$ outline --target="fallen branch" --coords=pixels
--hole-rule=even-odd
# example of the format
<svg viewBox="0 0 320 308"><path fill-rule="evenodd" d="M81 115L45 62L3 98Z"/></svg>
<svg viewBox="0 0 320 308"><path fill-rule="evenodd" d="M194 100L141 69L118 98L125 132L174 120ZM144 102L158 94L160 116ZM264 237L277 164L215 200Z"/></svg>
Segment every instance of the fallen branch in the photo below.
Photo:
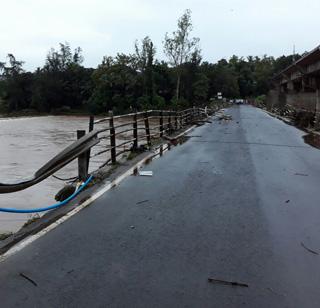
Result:
<svg viewBox="0 0 320 308"><path fill-rule="evenodd" d="M245 287L249 287L248 284L231 281L221 280L220 279L208 278L208 282L213 283L218 283L227 285L236 286Z"/></svg>
<svg viewBox="0 0 320 308"><path fill-rule="evenodd" d="M212 123L212 121L206 120L197 120L199 121L195 121L191 123L198 125L202 125L206 123Z"/></svg>
<svg viewBox="0 0 320 308"><path fill-rule="evenodd" d="M137 202L136 205L137 205L150 201L148 200L144 200Z"/></svg>
<svg viewBox="0 0 320 308"><path fill-rule="evenodd" d="M232 120L232 116L230 115L229 115L221 114L223 115L219 115L218 118L219 121L226 120L224 121Z"/></svg>
<svg viewBox="0 0 320 308"><path fill-rule="evenodd" d="M308 251L313 254L318 255L319 255L319 253L315 251L310 249L311 248L306 247L304 243L302 242L301 241L301 246Z"/></svg>
<svg viewBox="0 0 320 308"><path fill-rule="evenodd" d="M299 176L303 176L307 177L309 175L307 174L299 173L295 173L295 175Z"/></svg>
<svg viewBox="0 0 320 308"><path fill-rule="evenodd" d="M23 273L19 273L20 276L27 280L35 286L37 287L37 283L33 280L24 274Z"/></svg>

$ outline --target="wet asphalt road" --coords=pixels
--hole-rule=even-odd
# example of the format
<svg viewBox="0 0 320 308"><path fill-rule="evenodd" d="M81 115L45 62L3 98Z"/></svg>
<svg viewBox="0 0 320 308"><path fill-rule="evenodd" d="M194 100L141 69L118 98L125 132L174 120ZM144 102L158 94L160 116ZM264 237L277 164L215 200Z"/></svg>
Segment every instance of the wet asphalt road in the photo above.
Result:
<svg viewBox="0 0 320 308"><path fill-rule="evenodd" d="M312 254L301 245L320 252L320 210L319 206L320 180L320 151L303 143L302 132L271 117L260 110L247 106L229 108L228 113L233 115L233 120L229 122L207 124L189 133L193 137L185 143L176 147L144 168L155 172L153 177L132 176L65 223L0 264L0 289L1 307L320 307L320 255ZM248 283L248 288L208 283L208 277ZM21 272L34 280L38 286L19 276Z"/></svg>

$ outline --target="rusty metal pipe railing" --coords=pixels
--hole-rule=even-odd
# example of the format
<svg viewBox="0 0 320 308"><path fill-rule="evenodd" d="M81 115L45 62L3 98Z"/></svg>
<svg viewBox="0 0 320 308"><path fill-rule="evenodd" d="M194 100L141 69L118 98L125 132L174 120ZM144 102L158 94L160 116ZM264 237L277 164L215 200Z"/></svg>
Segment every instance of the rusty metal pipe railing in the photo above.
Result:
<svg viewBox="0 0 320 308"><path fill-rule="evenodd" d="M103 118L95 121L92 115L90 118L89 132L67 147L35 172L34 175L19 182L11 183L0 183L0 193L8 193L23 190L40 182L52 175L75 159L79 159L79 179L88 173L89 162L91 158L95 157L107 152L111 152L111 158L106 160L105 165L116 162L116 158L123 153L129 151L129 149L118 151L116 150L133 141L133 149L138 148L138 141L146 140L148 145L151 145L151 138L158 136L162 136L166 132L173 129L177 129L189 123L195 116L202 117L211 114L215 111L208 108L190 108L182 111L158 110L151 110L143 112L137 112L124 115ZM91 148L99 144L100 140L110 140L110 146L105 146L104 150L94 154L90 155ZM135 138L116 144L116 136L130 132L130 130ZM114 125L114 119L129 119L124 123ZM98 129L94 129L94 125L101 125L106 122L110 123L107 127L103 127ZM159 125L150 125L150 120L154 119L160 121ZM129 125L134 126L120 131L115 130ZM145 135L138 134L138 130L145 130ZM107 135L101 136L98 135L108 132ZM164 119L168 119L168 123L163 122ZM138 125L141 121L144 125ZM81 131L79 138L83 133ZM155 131L159 132L151 133Z"/></svg>

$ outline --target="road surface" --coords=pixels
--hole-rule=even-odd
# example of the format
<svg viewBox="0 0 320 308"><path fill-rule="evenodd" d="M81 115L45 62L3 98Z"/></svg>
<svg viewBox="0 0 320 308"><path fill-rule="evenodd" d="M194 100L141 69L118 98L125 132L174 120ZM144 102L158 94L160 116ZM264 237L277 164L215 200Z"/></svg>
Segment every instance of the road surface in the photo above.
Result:
<svg viewBox="0 0 320 308"><path fill-rule="evenodd" d="M302 132L275 119L258 109L248 106L230 108L227 112L233 116L232 121L220 122L216 121L198 128L190 133L191 138L183 144L176 147L144 168L153 171L153 177L130 176L117 187L108 192L93 204L58 227L0 264L0 291L1 307L300 307L320 307L320 256L307 249L320 252L320 208L319 204L320 182L320 151L304 143ZM249 287L233 286L207 282L209 278L246 283ZM32 279L37 285L22 277L20 272Z"/></svg>

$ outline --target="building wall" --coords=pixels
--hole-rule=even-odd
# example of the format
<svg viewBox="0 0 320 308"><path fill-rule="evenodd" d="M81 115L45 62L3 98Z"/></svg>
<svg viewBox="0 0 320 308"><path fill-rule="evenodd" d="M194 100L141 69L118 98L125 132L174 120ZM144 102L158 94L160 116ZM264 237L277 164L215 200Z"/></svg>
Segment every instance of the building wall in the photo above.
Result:
<svg viewBox="0 0 320 308"><path fill-rule="evenodd" d="M279 103L279 91L277 90L270 90L267 95L266 101L267 107L268 110L272 110L273 107L277 107Z"/></svg>
<svg viewBox="0 0 320 308"><path fill-rule="evenodd" d="M297 110L303 110L308 111L315 112L317 101L317 97L316 92L300 92L298 93L290 94L286 94L286 104L287 104L293 107Z"/></svg>
<svg viewBox="0 0 320 308"><path fill-rule="evenodd" d="M285 107L286 103L286 94L278 89L273 89L275 90L270 90L267 96L266 102L268 110L272 110L274 108L281 108Z"/></svg>
<svg viewBox="0 0 320 308"><path fill-rule="evenodd" d="M316 92L308 92L288 93L284 93L277 90L270 90L267 96L267 106L270 111L273 108L281 108L288 104L298 111L303 110L308 111L315 112L317 103L317 96Z"/></svg>

